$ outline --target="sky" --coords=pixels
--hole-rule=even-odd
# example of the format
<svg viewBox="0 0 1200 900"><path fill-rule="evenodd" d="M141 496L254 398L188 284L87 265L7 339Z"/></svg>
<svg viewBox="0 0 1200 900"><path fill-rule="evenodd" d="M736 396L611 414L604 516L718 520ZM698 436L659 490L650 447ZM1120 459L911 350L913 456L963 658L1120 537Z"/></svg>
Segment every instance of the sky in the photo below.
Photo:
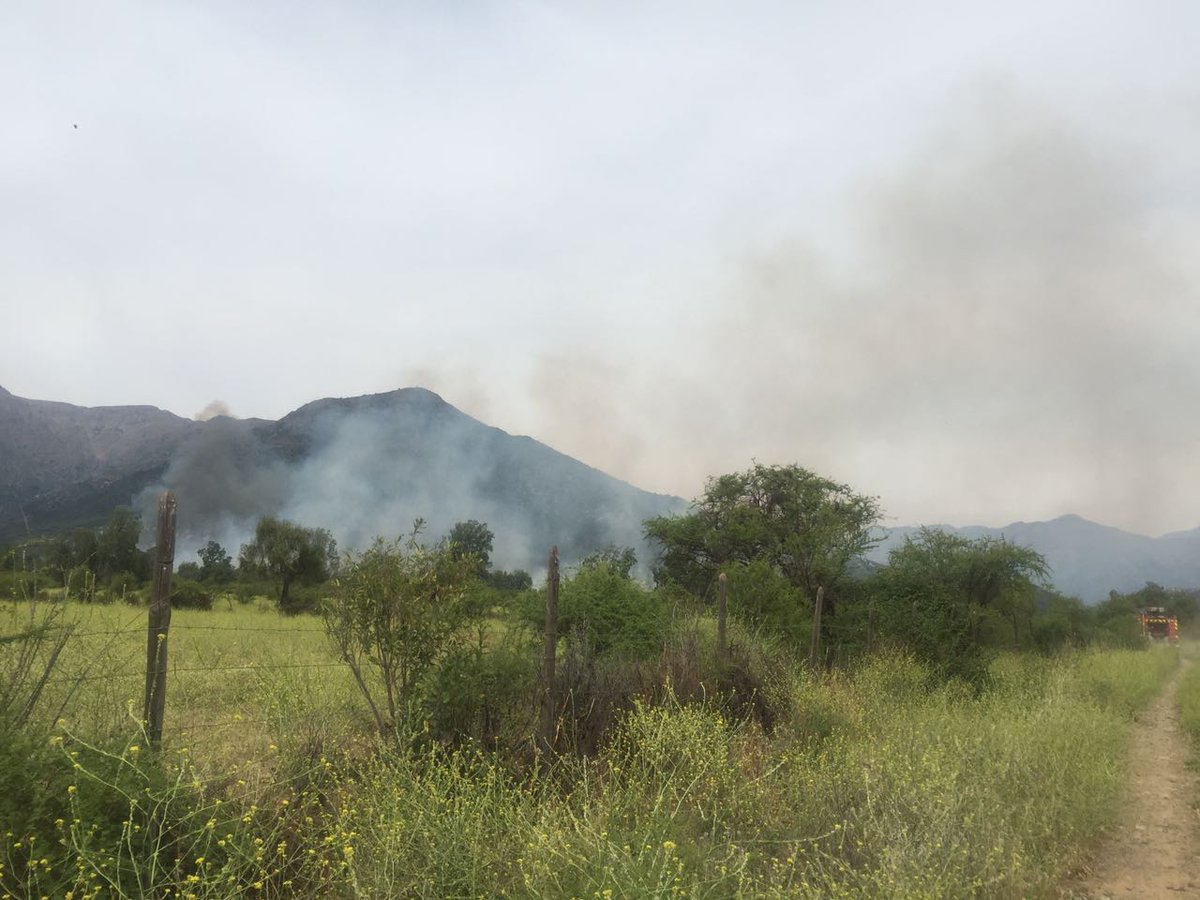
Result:
<svg viewBox="0 0 1200 900"><path fill-rule="evenodd" d="M425 386L482 421L541 441L648 490L696 498L708 477L762 463L797 463L880 499L888 524L1004 524L1072 513L1148 535L1200 526L1200 7L1191 0L951 2L710 3L20 2L0 6L0 304L5 322L0 385L19 396L89 405L151 404L190 418L217 404L235 415L275 418L313 399Z"/></svg>

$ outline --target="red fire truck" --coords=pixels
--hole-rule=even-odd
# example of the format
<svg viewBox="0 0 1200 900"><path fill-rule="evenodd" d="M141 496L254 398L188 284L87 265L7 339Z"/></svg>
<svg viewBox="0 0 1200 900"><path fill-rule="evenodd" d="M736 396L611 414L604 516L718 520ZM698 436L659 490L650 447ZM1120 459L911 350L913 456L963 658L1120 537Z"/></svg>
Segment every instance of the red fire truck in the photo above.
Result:
<svg viewBox="0 0 1200 900"><path fill-rule="evenodd" d="M1168 642L1172 644L1178 644L1179 640L1178 631L1178 620L1176 616L1168 614L1163 607L1148 607L1138 612L1138 618L1143 636L1155 642Z"/></svg>

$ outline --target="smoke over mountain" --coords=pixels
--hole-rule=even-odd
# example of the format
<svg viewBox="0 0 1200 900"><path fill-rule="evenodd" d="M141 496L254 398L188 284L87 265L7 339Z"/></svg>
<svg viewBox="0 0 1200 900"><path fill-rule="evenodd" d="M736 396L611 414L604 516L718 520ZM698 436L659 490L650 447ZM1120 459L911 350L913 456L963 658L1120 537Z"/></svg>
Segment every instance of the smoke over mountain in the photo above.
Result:
<svg viewBox="0 0 1200 900"><path fill-rule="evenodd" d="M148 518L158 491L169 487L179 498L180 547L193 547L215 538L233 551L250 536L258 516L274 515L332 531L342 549L362 548L377 536L394 537L408 532L417 518L425 521L425 536L437 539L459 521L474 519L486 522L495 534L494 562L501 567L539 569L551 544L558 544L568 561L610 542L642 548L641 523L645 518L681 508L681 500L645 493L526 438L513 437L466 416L426 390L408 389L388 394L311 403L277 422L215 419L170 462L159 483L144 490L136 502Z"/></svg>
<svg viewBox="0 0 1200 900"><path fill-rule="evenodd" d="M1022 517L1049 518L1068 511L1150 532L1194 526L1199 495L1200 383L1194 348L1200 343L1197 180L1181 193L1160 180L1154 161L1196 145L1146 147L1099 138L1033 101L988 88L947 110L941 126L872 178L861 180L816 228L779 228L756 247L733 249L680 311L670 354L643 341L591 346L586 339L545 354L520 389L501 383L495 389L530 404L524 411L484 397L479 406L503 410L502 421L554 436L555 444L631 481L695 496L706 476L743 469L749 461L797 462L882 497L887 511L902 520L1003 522ZM434 385L488 384L479 374L446 372Z"/></svg>

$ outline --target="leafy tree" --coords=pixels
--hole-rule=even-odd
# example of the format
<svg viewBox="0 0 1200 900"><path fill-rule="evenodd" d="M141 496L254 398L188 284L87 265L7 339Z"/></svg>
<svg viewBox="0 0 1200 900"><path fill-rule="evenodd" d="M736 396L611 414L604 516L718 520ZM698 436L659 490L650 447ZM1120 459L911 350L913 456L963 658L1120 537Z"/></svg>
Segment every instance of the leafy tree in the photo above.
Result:
<svg viewBox="0 0 1200 900"><path fill-rule="evenodd" d="M740 563L727 567L729 609L731 614L756 628L763 629L787 638L797 644L802 644L811 637L812 617L801 590L783 577L775 567L763 560L753 560L748 563Z"/></svg>
<svg viewBox="0 0 1200 900"><path fill-rule="evenodd" d="M201 560L199 576L198 580L222 583L232 580L234 573L232 558L216 540L209 540L206 545L197 552Z"/></svg>
<svg viewBox="0 0 1200 900"><path fill-rule="evenodd" d="M180 563L176 568L175 575L178 579L192 581L200 581L201 569L200 565L194 562L188 561Z"/></svg>
<svg viewBox="0 0 1200 900"><path fill-rule="evenodd" d="M1035 647L1043 652L1051 652L1067 647L1083 647L1093 638L1093 617L1090 609L1078 598L1047 591L1043 592L1039 614L1034 618L1032 635Z"/></svg>
<svg viewBox="0 0 1200 900"><path fill-rule="evenodd" d="M146 554L137 548L142 530L141 517L128 507L117 507L97 537L96 546L97 561L94 571L105 581L118 572L127 571L146 578L149 574L150 565Z"/></svg>
<svg viewBox="0 0 1200 900"><path fill-rule="evenodd" d="M871 581L870 589L877 604L882 632L909 647L943 674L956 675L978 682L987 676L981 625L988 611L1010 619L1017 639L1022 615L1031 620L1033 597L1049 571L1043 557L1035 551L993 538L972 540L937 529L923 528L890 553L888 565Z"/></svg>
<svg viewBox="0 0 1200 900"><path fill-rule="evenodd" d="M56 579L65 584L67 575L80 567L85 567L94 574L98 567L97 538L96 531L84 528L76 528L68 534L52 539L45 549L45 564Z"/></svg>
<svg viewBox="0 0 1200 900"><path fill-rule="evenodd" d="M336 542L326 529L307 528L291 522L267 516L259 520L253 541L242 546L239 561L242 571L254 574L260 573L275 579L279 585L279 608L286 612L294 612L291 594L292 585L299 583L318 583L327 580L337 568Z"/></svg>
<svg viewBox="0 0 1200 900"><path fill-rule="evenodd" d="M632 547L609 544L585 557L580 564L581 569L601 566L610 568L622 577L627 579L632 577L632 572L637 563L636 552Z"/></svg>
<svg viewBox="0 0 1200 900"><path fill-rule="evenodd" d="M464 626L476 612L469 586L474 582L476 559L472 556L458 556L447 542L431 550L418 543L417 528L406 542L377 540L368 550L348 562L323 610L326 631L340 656L347 663L371 709L381 733L398 735L397 727L415 705L417 686L434 665L460 636Z"/></svg>
<svg viewBox="0 0 1200 900"><path fill-rule="evenodd" d="M491 564L490 555L493 549L494 534L486 524L474 519L454 524L447 538L450 551L455 558L474 557L477 563L476 572L481 577L485 576Z"/></svg>
<svg viewBox="0 0 1200 900"><path fill-rule="evenodd" d="M1167 589L1156 583L1151 581L1138 591L1125 596L1131 606L1136 610L1152 607L1161 607L1170 615L1176 616L1181 626L1191 623L1198 613L1197 592L1174 589Z"/></svg>
<svg viewBox="0 0 1200 900"><path fill-rule="evenodd" d="M1145 642L1136 615L1143 606L1140 598L1134 595L1123 595L1113 589L1106 600L1094 607L1093 612L1097 628L1097 635L1103 644L1109 646L1135 648L1143 646Z"/></svg>
<svg viewBox="0 0 1200 900"><path fill-rule="evenodd" d="M772 566L811 602L820 586L831 592L845 578L848 564L876 543L871 531L880 514L877 499L854 493L849 486L831 481L796 465L774 466L755 464L750 470L710 479L704 492L686 515L654 518L645 523L645 534L660 545L661 552L655 574L658 583L673 582L701 595L722 567L759 561Z"/></svg>

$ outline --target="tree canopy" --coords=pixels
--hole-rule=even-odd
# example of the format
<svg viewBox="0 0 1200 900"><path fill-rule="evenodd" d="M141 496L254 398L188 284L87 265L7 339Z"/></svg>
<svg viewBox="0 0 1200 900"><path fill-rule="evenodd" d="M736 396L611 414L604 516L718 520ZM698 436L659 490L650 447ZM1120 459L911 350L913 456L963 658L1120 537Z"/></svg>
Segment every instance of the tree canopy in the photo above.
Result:
<svg viewBox="0 0 1200 900"><path fill-rule="evenodd" d="M710 479L704 493L685 515L652 518L645 523L645 534L662 548L655 574L659 582L675 582L700 595L722 566L760 561L768 563L811 600L819 587L832 588L845 576L847 564L876 543L871 531L880 514L877 498L856 494L849 486L826 479L797 465L755 465L746 471Z"/></svg>
<svg viewBox="0 0 1200 900"><path fill-rule="evenodd" d="M1050 572L1043 557L1031 549L990 537L973 540L937 529L922 528L889 554L889 564L873 578L868 592L878 607L880 629L885 636L904 644L939 671L977 681L985 677L986 663L981 625L987 612L1011 621L1015 643L1019 645L1022 623L1031 636L1036 594Z"/></svg>
<svg viewBox="0 0 1200 900"><path fill-rule="evenodd" d="M234 569L231 556L227 553L220 543L214 540L209 540L206 545L197 552L201 560L199 568L199 580L221 582L232 580L234 573Z"/></svg>
<svg viewBox="0 0 1200 900"><path fill-rule="evenodd" d="M447 539L451 554L457 559L473 556L477 561L477 574L481 577L485 576L491 565L490 555L493 549L494 534L485 523L473 519L456 523L448 534Z"/></svg>
<svg viewBox="0 0 1200 900"><path fill-rule="evenodd" d="M637 563L636 551L632 547L609 544L589 554L580 563L580 569L600 567L607 567L624 579L630 579L634 568Z"/></svg>
<svg viewBox="0 0 1200 900"><path fill-rule="evenodd" d="M294 583L314 583L327 580L337 568L337 556L336 543L327 529L309 528L287 521L268 516L259 520L253 541L241 547L239 565L244 571L259 572L275 579L280 585L279 606L286 611L292 610L290 591Z"/></svg>

